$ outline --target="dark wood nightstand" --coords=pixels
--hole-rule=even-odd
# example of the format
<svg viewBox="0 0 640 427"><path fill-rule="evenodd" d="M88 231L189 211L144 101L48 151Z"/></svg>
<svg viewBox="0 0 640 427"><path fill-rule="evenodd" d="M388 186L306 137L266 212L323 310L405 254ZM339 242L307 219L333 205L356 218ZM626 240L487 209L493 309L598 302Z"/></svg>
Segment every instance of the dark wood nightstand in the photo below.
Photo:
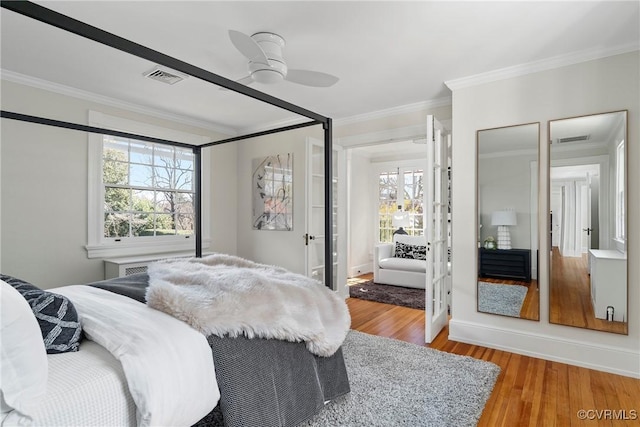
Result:
<svg viewBox="0 0 640 427"><path fill-rule="evenodd" d="M511 249L507 250L501 249L490 250L490 249L479 248L479 277L485 277L504 278L518 280L531 281L531 251L528 249Z"/></svg>

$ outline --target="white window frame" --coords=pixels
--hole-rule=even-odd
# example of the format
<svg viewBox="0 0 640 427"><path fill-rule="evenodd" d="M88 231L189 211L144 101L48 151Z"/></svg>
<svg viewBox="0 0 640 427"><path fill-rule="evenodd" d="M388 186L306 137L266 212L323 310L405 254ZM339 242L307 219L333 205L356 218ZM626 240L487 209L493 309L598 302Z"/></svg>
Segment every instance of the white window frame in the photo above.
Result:
<svg viewBox="0 0 640 427"><path fill-rule="evenodd" d="M129 256L173 252L195 251L195 238L186 238L182 236L157 236L146 238L130 238L117 240L104 237L104 186L102 182L103 134L88 133L88 242L86 247L88 258L97 258ZM110 115L95 111L89 111L89 126L116 130L168 140L178 141L196 145L209 142L209 138L202 136L139 122ZM203 153L201 169L202 173L202 212L202 249L208 248L210 244L210 157Z"/></svg>
<svg viewBox="0 0 640 427"><path fill-rule="evenodd" d="M399 170L398 181L398 186L397 195L403 198L397 200L397 204L404 206L404 173L419 169L425 172L426 168L426 159L418 159L416 160L410 160L388 161L372 163L374 176L372 180L374 182L373 193L373 198L375 205L375 212L374 241L377 244L383 243L380 240L380 219L378 211L379 207L379 177L381 173ZM423 223L425 223L425 213L423 213ZM423 180L423 186L425 185Z"/></svg>

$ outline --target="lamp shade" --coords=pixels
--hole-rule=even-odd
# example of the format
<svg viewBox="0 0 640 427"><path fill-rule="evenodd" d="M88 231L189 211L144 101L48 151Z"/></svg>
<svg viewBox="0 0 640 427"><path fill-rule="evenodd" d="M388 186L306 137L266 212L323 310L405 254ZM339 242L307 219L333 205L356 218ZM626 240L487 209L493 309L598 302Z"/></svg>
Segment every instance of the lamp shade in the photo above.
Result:
<svg viewBox="0 0 640 427"><path fill-rule="evenodd" d="M402 211L397 211L393 214L392 223L393 227L409 227L410 223L409 213Z"/></svg>
<svg viewBox="0 0 640 427"><path fill-rule="evenodd" d="M501 225L510 226L517 225L516 212L512 210L502 210L500 211L494 211L492 214L492 225Z"/></svg>

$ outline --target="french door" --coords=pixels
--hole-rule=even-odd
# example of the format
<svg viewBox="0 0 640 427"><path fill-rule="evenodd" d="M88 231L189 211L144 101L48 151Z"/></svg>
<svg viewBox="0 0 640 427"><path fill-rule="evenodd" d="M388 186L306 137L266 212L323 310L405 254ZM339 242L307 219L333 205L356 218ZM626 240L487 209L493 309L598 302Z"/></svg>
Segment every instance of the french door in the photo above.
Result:
<svg viewBox="0 0 640 427"><path fill-rule="evenodd" d="M430 343L447 323L448 311L448 235L449 231L448 224L449 179L448 174L448 144L443 135L443 126L431 115L427 115L427 166L425 172L424 206L425 210L425 234L427 238L427 262L425 296L426 300L425 333L425 342Z"/></svg>
<svg viewBox="0 0 640 427"><path fill-rule="evenodd" d="M328 239L325 233L324 226L325 207L324 202L324 150L322 142L313 138L308 138L306 149L306 222L305 233L302 237L305 249L305 271L307 276L317 279L326 284L331 283L330 287L344 297L347 297L347 248L346 217L346 167L344 151L339 145L333 144L332 167L332 183L333 187L332 200L333 229ZM325 274L325 245L328 241L333 246L333 277L327 278Z"/></svg>

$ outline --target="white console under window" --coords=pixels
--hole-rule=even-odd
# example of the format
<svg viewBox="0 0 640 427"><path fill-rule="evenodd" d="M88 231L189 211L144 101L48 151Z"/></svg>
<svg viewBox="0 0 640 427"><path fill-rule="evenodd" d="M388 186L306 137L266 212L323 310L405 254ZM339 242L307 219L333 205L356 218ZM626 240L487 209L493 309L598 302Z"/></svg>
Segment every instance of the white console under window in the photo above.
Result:
<svg viewBox="0 0 640 427"><path fill-rule="evenodd" d="M170 253L142 256L126 257L107 259L104 260L105 279L109 279L128 276L134 274L147 272L149 264L155 261L172 258L186 258L195 256L193 252L181 252L179 253ZM203 254L204 256L209 254Z"/></svg>

